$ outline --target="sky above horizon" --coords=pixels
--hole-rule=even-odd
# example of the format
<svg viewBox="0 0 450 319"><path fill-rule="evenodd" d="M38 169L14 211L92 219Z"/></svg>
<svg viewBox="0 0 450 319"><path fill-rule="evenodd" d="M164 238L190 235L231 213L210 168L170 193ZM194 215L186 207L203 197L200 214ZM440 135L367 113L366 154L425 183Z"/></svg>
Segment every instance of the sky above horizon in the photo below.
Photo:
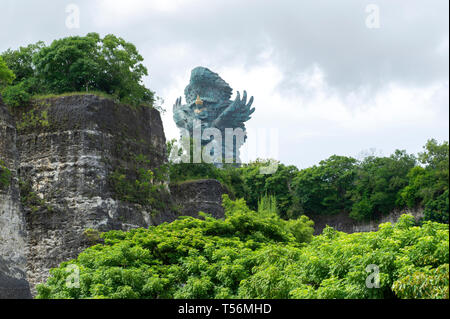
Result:
<svg viewBox="0 0 450 319"><path fill-rule="evenodd" d="M163 123L167 139L177 138L179 133L172 119L172 107L177 97L182 96L192 69L197 66L204 66L219 74L236 92L245 90L256 99L253 105L256 110L247 126L249 143L265 144L267 150L274 141L266 136L277 136L277 155L261 151L256 157L275 157L283 163L296 165L300 168L311 166L334 154L359 157L370 152L388 156L396 149L404 149L411 153L420 152L427 139L435 138L440 142L449 139L449 31L448 1L437 0L369 1L350 0L346 1L243 0L152 0L93 0L53 1L1 0L3 14L0 23L0 52L42 40L49 44L55 39L72 35L83 35L94 31L103 36L112 33L136 45L149 71L144 83L164 100ZM79 28L68 28L67 19L73 12L65 12L72 3L79 9Z"/></svg>

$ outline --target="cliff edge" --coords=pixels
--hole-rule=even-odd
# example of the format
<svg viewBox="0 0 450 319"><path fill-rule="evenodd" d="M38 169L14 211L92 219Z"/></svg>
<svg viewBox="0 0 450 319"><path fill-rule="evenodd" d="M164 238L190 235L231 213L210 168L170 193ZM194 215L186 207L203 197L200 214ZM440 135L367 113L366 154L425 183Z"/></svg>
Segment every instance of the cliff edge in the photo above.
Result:
<svg viewBox="0 0 450 319"><path fill-rule="evenodd" d="M26 257L26 227L24 214L21 206L18 182L18 168L19 164L16 143L16 130L14 121L10 113L2 101L0 96L0 299L13 298L31 298L29 285L26 279L26 266L27 262Z"/></svg>

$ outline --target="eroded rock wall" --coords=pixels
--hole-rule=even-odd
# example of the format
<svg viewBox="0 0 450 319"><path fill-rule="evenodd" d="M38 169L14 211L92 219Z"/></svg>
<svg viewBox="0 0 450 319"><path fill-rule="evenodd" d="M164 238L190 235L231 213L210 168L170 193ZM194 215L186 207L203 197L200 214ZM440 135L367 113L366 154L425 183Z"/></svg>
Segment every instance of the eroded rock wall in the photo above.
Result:
<svg viewBox="0 0 450 319"><path fill-rule="evenodd" d="M348 233L377 231L380 224L388 222L393 223L397 222L397 221L402 214L411 214L418 220L423 217L423 209L419 208L415 209L410 209L396 210L375 220L365 221L358 222L348 216L348 213L343 212L335 215L313 215L307 216L315 222L315 235L321 234L323 230L327 225L339 231Z"/></svg>
<svg viewBox="0 0 450 319"><path fill-rule="evenodd" d="M211 179L201 179L203 180L188 181L170 185L172 197L179 209L179 214L185 216L190 216L197 217L199 211L207 213L216 218L224 218L225 214L222 205L222 195L230 193L223 187L219 181Z"/></svg>
<svg viewBox="0 0 450 319"><path fill-rule="evenodd" d="M9 176L4 184L0 182L0 299L9 298L27 298L31 297L30 290L26 277L26 234L25 219L21 208L17 174L18 163L18 155L16 147L16 130L14 120L6 107L3 103L0 96L0 163L2 166L0 169L5 173L7 169L9 173L2 176Z"/></svg>
<svg viewBox="0 0 450 319"><path fill-rule="evenodd" d="M222 195L229 192L216 180L200 180L171 185L169 190L167 176L162 175L162 195L149 203L139 203L121 194L111 178L125 174L133 183L137 177L139 169L158 171L167 161L165 136L160 115L157 110L143 107L135 108L117 103L111 100L88 94L52 98L36 101L32 105L15 108L13 115L0 102L0 158L11 171L10 184L0 192L0 298L26 298L36 294L36 285L45 282L49 275L49 269L75 257L84 249L101 241L98 233L111 230L125 230L170 222L181 216L197 216L200 210L218 218L223 218Z"/></svg>
<svg viewBox="0 0 450 319"><path fill-rule="evenodd" d="M146 160L145 167L152 170L159 167L166 162L165 137L159 112L153 109L143 107L137 108L117 104L110 100L91 95L80 95L55 98L40 101L30 109L21 110L16 116L18 131L17 143L20 156L21 195L25 198L24 206L29 243L27 269L28 279L32 287L46 280L50 268L58 266L62 262L75 257L85 248L97 242L91 231L125 230L138 227L147 227L155 223L154 219L158 217L151 207L118 200L110 180L111 175L116 171L127 171L135 164L137 156ZM158 213L164 215L164 211Z"/></svg>

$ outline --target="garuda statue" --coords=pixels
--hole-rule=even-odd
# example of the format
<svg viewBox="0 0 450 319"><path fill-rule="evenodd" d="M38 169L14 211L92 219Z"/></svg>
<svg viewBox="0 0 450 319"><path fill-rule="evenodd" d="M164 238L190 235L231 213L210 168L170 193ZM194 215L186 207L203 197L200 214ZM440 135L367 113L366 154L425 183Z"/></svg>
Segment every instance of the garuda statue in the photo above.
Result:
<svg viewBox="0 0 450 319"><path fill-rule="evenodd" d="M246 139L246 131L244 123L250 119L250 115L256 110L251 108L253 101L253 96L247 102L247 94L244 90L242 97L238 91L235 100L231 100L232 92L232 88L217 74L204 67L197 67L192 70L189 84L187 86L184 91L186 104L182 104L182 97L178 98L173 107L173 118L178 128L185 132L189 132L191 139L196 128L200 130L201 142L202 148L215 142L215 147L212 151L220 154L220 161L215 160L214 163L222 162L229 162L232 155L232 163L240 163L239 153L239 149L244 143ZM236 133L231 143L227 142L226 134L231 132L240 132L243 138L238 138ZM218 141L217 134L213 137L208 135L215 128L217 133L219 130L222 140Z"/></svg>

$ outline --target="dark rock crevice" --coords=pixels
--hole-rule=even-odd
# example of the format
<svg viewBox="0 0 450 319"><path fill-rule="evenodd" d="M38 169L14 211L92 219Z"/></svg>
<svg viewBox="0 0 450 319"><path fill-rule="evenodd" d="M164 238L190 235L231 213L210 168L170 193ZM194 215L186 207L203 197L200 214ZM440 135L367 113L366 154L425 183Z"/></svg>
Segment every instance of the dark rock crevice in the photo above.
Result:
<svg viewBox="0 0 450 319"><path fill-rule="evenodd" d="M14 120L7 108L3 103L0 96L0 160L10 172L9 180L5 187L0 188L0 299L5 298L30 298L30 288L26 278L27 251L27 235L25 221L25 217L21 206L18 182L18 168L19 164L16 143L16 130Z"/></svg>

